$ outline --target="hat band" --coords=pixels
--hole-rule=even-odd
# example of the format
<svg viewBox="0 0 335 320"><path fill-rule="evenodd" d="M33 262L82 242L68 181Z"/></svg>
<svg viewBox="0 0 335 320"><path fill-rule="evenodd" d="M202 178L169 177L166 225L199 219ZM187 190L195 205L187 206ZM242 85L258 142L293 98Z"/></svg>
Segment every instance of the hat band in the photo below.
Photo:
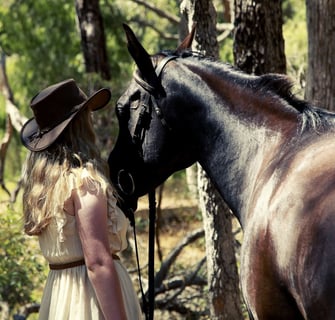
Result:
<svg viewBox="0 0 335 320"><path fill-rule="evenodd" d="M42 130L41 131L38 127L38 131L35 132L28 137L28 138L30 142L36 139L42 138L42 136L50 131L55 127L57 126L56 124L54 127L46 128Z"/></svg>

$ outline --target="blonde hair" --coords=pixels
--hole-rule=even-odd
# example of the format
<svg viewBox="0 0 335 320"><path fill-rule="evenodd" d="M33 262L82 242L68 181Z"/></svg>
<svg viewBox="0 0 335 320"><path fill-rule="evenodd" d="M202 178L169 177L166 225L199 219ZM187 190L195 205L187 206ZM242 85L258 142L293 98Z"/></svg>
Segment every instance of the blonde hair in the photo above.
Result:
<svg viewBox="0 0 335 320"><path fill-rule="evenodd" d="M89 110L85 107L73 120L64 131L54 144L42 151L30 153L26 162L25 171L23 201L24 231L30 235L38 235L47 227L53 217L63 211L64 201L68 199L71 195L73 185L72 181L74 177L79 180L84 169L89 173L90 181L94 183L97 188L101 189L106 193L107 189L111 187L108 180L108 167L106 162L101 158L100 153L95 144L96 139Z"/></svg>

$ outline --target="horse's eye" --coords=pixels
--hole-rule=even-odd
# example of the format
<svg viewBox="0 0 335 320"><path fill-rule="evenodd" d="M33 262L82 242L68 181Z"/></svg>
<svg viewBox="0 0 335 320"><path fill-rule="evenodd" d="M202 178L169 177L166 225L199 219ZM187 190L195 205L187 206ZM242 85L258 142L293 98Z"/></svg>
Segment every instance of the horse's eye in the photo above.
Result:
<svg viewBox="0 0 335 320"><path fill-rule="evenodd" d="M133 109L137 109L140 104L141 96L141 95L140 91L135 92L132 96L131 96L129 100L130 100L130 108Z"/></svg>
<svg viewBox="0 0 335 320"><path fill-rule="evenodd" d="M116 114L119 118L123 118L124 117L126 113L126 109L122 104L118 103L117 104L115 109L116 113Z"/></svg>
<svg viewBox="0 0 335 320"><path fill-rule="evenodd" d="M137 101L135 100L140 100L141 96L141 92L140 91L136 91L136 92L132 94L129 98L130 102Z"/></svg>

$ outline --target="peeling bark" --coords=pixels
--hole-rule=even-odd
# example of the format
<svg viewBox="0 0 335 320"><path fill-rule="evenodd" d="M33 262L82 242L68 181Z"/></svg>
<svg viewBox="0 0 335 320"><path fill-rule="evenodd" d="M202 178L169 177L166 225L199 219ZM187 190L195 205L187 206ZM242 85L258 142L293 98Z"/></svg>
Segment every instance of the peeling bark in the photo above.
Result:
<svg viewBox="0 0 335 320"><path fill-rule="evenodd" d="M335 111L335 57L334 53L335 49L335 1L325 0L306 0L307 8L308 44L308 62L307 75L306 98L330 110Z"/></svg>

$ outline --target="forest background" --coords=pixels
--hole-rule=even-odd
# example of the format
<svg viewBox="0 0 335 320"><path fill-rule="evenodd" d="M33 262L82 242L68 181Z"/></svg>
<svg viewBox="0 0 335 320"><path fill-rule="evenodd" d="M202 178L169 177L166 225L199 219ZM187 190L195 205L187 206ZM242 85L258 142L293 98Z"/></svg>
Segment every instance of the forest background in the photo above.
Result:
<svg viewBox="0 0 335 320"><path fill-rule="evenodd" d="M1 66L5 70L15 103L21 114L28 118L32 116L29 106L30 99L42 88L67 78L75 78L88 93L92 90L92 85L111 87L113 95L111 105L97 120L97 128L103 153L106 157L114 145L118 130L113 106L131 78L134 66L126 48L126 43L122 23L129 23L149 53L154 53L164 48L175 48L179 40L179 0L130 1L124 0L110 0L100 1L100 9L103 17L110 74L110 79L106 80L96 74L86 73L79 30L74 2L65 0L29 0L23 1L5 0L0 3L0 44ZM34 241L23 234L21 217L22 209L20 194L12 201L20 178L26 151L21 145L18 133L14 130L7 153L0 193L0 297L2 312L12 315L18 312L19 308L31 302L39 302L47 270L44 262ZM285 52L287 63L287 72L296 82L295 92L303 96L307 59L307 41L305 0L283 0ZM176 219L176 211L165 214L170 224L170 234L181 237L194 228L201 226L201 217L187 189L185 172L174 175L168 182L164 189L167 198L176 205L182 206L185 199L194 206L193 211L183 210ZM233 64L233 32L227 32L225 37L220 42L220 60ZM4 95L0 94L0 140L6 135L7 118ZM192 296L199 302L197 313L206 316L206 287ZM221 1L214 1L219 24L228 23ZM180 275L186 272L188 261L195 251L193 246L189 255L185 254L183 260L179 261L177 268ZM146 236L145 214L138 214L139 227ZM204 241L200 239L195 245L200 255L204 255Z"/></svg>

